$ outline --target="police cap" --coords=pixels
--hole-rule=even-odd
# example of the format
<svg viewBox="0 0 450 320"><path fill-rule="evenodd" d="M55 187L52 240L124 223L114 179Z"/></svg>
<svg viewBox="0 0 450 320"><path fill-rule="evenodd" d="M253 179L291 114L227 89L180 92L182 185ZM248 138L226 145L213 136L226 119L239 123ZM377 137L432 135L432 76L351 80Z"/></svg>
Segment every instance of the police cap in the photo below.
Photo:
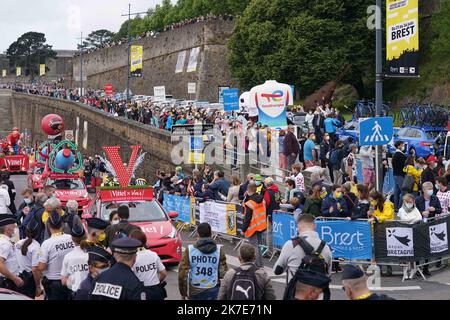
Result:
<svg viewBox="0 0 450 320"><path fill-rule="evenodd" d="M88 264L91 265L95 263L96 262L109 263L112 259L112 255L107 251L101 247L99 246L95 246L95 245L90 247L87 251L88 255Z"/></svg>
<svg viewBox="0 0 450 320"><path fill-rule="evenodd" d="M3 226L14 224L17 222L13 215L9 214L0 214L0 227Z"/></svg>
<svg viewBox="0 0 450 320"><path fill-rule="evenodd" d="M90 219L86 219L86 224L87 222L88 227L95 229L101 230L105 230L109 225L107 222L101 219L97 218L88 218Z"/></svg>
<svg viewBox="0 0 450 320"><path fill-rule="evenodd" d="M81 226L77 224L74 224L71 230L71 235L74 237L78 238L82 238L85 234L85 229Z"/></svg>
<svg viewBox="0 0 450 320"><path fill-rule="evenodd" d="M342 278L342 280L346 280L359 279L365 276L365 274L363 270L359 267L355 265L345 265L343 269Z"/></svg>
<svg viewBox="0 0 450 320"><path fill-rule="evenodd" d="M127 254L133 254L137 252L138 248L142 247L143 244L138 240L133 238L123 237L125 238L121 238L114 240L111 244L111 246L114 252L118 253Z"/></svg>
<svg viewBox="0 0 450 320"><path fill-rule="evenodd" d="M49 224L53 227L58 228L61 226L62 220L61 216L58 211L54 210L49 214L48 220Z"/></svg>
<svg viewBox="0 0 450 320"><path fill-rule="evenodd" d="M299 270L296 275L297 281L298 282L315 287L315 288L319 288L323 289L328 287L328 286L331 281L330 277L322 273L314 272L306 270Z"/></svg>

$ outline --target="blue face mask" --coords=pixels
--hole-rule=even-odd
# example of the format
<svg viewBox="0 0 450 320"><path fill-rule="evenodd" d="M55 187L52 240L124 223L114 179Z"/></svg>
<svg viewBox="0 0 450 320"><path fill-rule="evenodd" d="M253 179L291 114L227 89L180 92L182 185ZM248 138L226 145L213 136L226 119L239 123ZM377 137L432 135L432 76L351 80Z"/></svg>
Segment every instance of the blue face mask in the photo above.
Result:
<svg viewBox="0 0 450 320"><path fill-rule="evenodd" d="M24 203L28 205L32 203L32 200L28 199L30 198L25 198L24 201Z"/></svg>
<svg viewBox="0 0 450 320"><path fill-rule="evenodd" d="M98 271L98 275L100 275L109 270L111 268L109 267L102 269L97 269Z"/></svg>
<svg viewBox="0 0 450 320"><path fill-rule="evenodd" d="M427 192L428 196L432 196L434 194L433 190L428 190Z"/></svg>

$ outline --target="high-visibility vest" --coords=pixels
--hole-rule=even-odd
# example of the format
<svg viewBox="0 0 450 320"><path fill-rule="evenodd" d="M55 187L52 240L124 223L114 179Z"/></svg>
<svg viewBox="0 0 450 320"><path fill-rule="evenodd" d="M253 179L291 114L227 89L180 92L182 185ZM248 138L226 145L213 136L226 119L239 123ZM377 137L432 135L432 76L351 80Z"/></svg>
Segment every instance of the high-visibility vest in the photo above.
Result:
<svg viewBox="0 0 450 320"><path fill-rule="evenodd" d="M255 201L251 200L250 200L244 204L253 211L252 216L249 227L245 233L245 235L247 238L251 237L254 233L258 231L260 232L265 231L267 227L266 214L266 209L264 201L260 203L256 203Z"/></svg>

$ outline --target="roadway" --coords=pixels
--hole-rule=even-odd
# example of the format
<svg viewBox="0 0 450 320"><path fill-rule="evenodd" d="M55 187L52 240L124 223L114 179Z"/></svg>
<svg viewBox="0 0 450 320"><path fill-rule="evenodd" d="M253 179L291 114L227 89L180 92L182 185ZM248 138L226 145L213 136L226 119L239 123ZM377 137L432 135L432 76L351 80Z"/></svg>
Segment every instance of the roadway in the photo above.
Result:
<svg viewBox="0 0 450 320"><path fill-rule="evenodd" d="M450 268L448 267L443 269L435 271L431 267L432 275L426 282L422 279L417 279L407 280L402 283L402 278L399 272L394 269L394 275L389 277L383 276L381 279L381 288L374 291L386 294L396 299L407 300L450 300ZM271 261L264 258L265 268L272 280L273 286L278 299L282 299L285 286L285 275L279 276L275 276L272 271L276 258ZM167 266L168 270L167 284L168 299L173 300L180 300L178 288L178 274L176 266ZM342 300L347 299L340 284L341 274L332 273L331 294L332 300ZM234 249L234 244L226 240L222 240L221 243L225 251L227 257L227 261L230 267L236 267L239 265L238 254ZM16 205L19 206L22 200L20 193L27 185L26 175L14 175L11 179L15 184L17 192ZM189 234L186 230L182 232L183 246L185 247L191 244L195 243L195 238L188 238Z"/></svg>

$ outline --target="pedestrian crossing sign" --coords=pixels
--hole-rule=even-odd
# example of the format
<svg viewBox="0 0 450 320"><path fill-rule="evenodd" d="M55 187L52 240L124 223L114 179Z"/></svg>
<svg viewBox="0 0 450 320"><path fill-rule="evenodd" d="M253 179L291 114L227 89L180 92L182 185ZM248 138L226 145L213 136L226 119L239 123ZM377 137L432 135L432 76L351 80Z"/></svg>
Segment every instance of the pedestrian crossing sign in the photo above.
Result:
<svg viewBox="0 0 450 320"><path fill-rule="evenodd" d="M393 117L376 117L374 118L363 118L359 120L359 142L360 146L379 146L386 145L390 143L393 137Z"/></svg>

